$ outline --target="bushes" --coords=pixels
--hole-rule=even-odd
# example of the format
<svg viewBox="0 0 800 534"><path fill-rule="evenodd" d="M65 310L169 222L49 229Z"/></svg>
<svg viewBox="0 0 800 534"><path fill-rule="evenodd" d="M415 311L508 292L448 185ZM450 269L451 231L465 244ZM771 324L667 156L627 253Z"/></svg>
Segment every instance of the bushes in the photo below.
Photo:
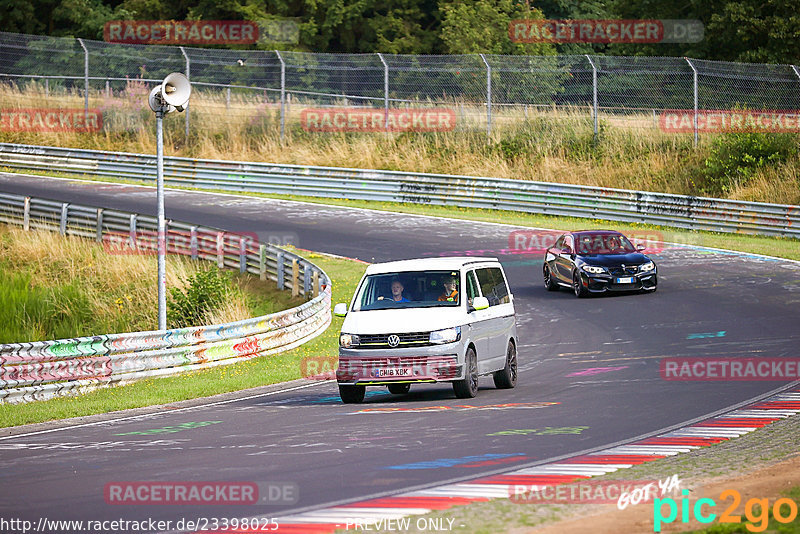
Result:
<svg viewBox="0 0 800 534"><path fill-rule="evenodd" d="M800 137L794 134L782 133L760 133L738 132L720 135L713 140L709 154L705 160L702 172L703 181L700 185L702 193L713 196L729 194L733 189L746 183L760 168L785 162L796 151Z"/></svg>
<svg viewBox="0 0 800 534"><path fill-rule="evenodd" d="M220 306L233 291L233 286L231 280L231 273L225 272L212 267L207 269L198 271L185 280L185 289L169 288L169 300L167 312L168 328L177 328L195 326L203 324L206 314Z"/></svg>

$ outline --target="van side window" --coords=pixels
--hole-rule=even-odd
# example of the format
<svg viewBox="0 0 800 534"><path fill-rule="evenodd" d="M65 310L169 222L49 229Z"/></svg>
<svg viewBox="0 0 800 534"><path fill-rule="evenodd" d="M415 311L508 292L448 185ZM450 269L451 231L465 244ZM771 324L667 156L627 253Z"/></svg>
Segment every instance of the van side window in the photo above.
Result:
<svg viewBox="0 0 800 534"><path fill-rule="evenodd" d="M497 281L494 275L493 271L498 270L493 268L482 268L476 270L477 277L481 289L482 295L488 299L490 307L500 304L500 297L499 290L497 286Z"/></svg>
<svg viewBox="0 0 800 534"><path fill-rule="evenodd" d="M480 296L478 290L478 285L476 280L474 271L469 271L467 274L467 291L468 305L471 306L475 297Z"/></svg>
<svg viewBox="0 0 800 534"><path fill-rule="evenodd" d="M505 304L510 302L509 292L504 278L502 272L499 268L483 268L476 271L482 294L489 300L490 306L495 306L501 304Z"/></svg>

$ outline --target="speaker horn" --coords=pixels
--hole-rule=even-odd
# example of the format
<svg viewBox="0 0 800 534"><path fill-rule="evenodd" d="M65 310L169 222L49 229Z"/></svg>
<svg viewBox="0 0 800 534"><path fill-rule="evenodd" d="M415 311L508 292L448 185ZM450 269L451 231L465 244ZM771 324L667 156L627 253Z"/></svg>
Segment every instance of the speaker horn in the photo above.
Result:
<svg viewBox="0 0 800 534"><path fill-rule="evenodd" d="M183 111L187 105L191 94L191 85L187 77L180 73L170 73L164 80L160 87L161 97L166 104L173 106L179 111Z"/></svg>

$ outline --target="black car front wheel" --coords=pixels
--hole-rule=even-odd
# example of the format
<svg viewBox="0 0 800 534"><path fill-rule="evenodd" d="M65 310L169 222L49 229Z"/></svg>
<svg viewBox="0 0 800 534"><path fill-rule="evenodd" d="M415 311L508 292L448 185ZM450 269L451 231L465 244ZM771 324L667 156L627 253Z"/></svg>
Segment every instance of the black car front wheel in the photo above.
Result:
<svg viewBox="0 0 800 534"><path fill-rule="evenodd" d="M548 265L546 263L543 268L543 272L544 282L545 288L549 291L555 291L559 289L559 286L553 278L552 274Z"/></svg>
<svg viewBox="0 0 800 534"><path fill-rule="evenodd" d="M588 290L584 286L580 275L577 270L573 272L573 289L576 297L581 298L588 296Z"/></svg>

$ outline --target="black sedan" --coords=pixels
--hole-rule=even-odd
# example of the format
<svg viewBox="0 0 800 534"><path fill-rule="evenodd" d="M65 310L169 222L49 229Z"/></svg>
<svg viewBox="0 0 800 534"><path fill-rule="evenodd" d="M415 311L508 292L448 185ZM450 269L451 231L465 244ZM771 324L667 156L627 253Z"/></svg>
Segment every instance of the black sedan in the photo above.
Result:
<svg viewBox="0 0 800 534"><path fill-rule="evenodd" d="M548 248L545 254L543 269L544 283L548 290L555 291L562 287L571 288L577 297L584 297L591 293L600 293L610 291L657 291L657 271L655 263L642 253L644 246L634 247L623 234L613 231L590 230L573 232L560 236L552 247Z"/></svg>

